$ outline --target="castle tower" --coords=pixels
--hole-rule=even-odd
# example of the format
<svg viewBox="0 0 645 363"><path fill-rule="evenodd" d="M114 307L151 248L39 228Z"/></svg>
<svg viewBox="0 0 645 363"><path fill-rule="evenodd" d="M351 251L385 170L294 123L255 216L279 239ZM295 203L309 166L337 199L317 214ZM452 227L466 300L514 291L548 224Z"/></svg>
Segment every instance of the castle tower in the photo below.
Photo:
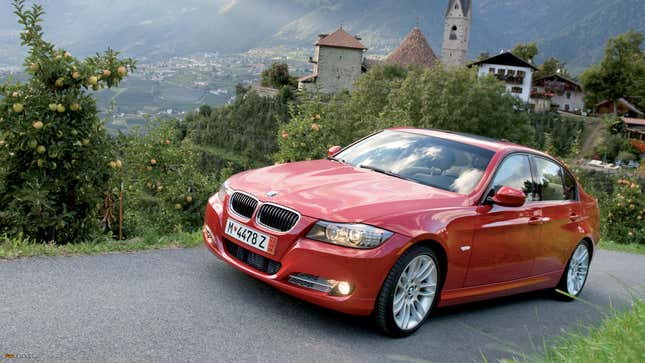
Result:
<svg viewBox="0 0 645 363"><path fill-rule="evenodd" d="M442 50L442 62L448 66L464 66L467 61L467 55L469 40L469 35L471 24L472 4L472 0L449 0L449 4L446 13L445 17L444 34Z"/></svg>

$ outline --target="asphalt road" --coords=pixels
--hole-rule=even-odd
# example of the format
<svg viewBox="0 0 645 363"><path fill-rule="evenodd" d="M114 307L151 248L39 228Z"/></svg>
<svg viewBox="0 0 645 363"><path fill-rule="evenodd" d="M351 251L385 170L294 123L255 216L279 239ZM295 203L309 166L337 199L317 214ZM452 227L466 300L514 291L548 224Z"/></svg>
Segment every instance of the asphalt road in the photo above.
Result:
<svg viewBox="0 0 645 363"><path fill-rule="evenodd" d="M218 260L204 248L92 256L36 258L0 262L0 362L7 352L35 361L230 361L365 362L388 361L411 362L448 362L493 361L514 356L512 352L531 353L566 330L599 320L610 304L623 309L629 302L629 286L641 285L634 293L642 294L645 280L645 257L599 250L592 264L590 278L581 297L590 303L577 302L565 303L554 300L544 293L534 293L486 302L436 310L434 317L412 337L392 340L375 332L367 319L342 315L299 301L249 277Z"/></svg>

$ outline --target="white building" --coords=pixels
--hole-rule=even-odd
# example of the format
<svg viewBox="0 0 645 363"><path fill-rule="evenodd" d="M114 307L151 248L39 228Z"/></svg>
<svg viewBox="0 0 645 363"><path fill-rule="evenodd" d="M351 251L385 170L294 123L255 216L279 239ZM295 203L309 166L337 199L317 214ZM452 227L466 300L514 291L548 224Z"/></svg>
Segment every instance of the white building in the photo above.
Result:
<svg viewBox="0 0 645 363"><path fill-rule="evenodd" d="M331 34L321 34L315 44L315 52L313 57L310 57L310 62L314 64L313 74L299 78L298 90L315 90L327 93L334 93L343 90L351 90L354 84L362 74L363 64L363 54L367 48L360 42L360 38L350 35L342 27Z"/></svg>
<svg viewBox="0 0 645 363"><path fill-rule="evenodd" d="M504 52L495 56L470 64L469 67L477 66L479 77L490 75L494 76L505 83L508 92L525 102L529 104L532 90L532 81L533 73L538 70L535 66L529 63L509 52Z"/></svg>

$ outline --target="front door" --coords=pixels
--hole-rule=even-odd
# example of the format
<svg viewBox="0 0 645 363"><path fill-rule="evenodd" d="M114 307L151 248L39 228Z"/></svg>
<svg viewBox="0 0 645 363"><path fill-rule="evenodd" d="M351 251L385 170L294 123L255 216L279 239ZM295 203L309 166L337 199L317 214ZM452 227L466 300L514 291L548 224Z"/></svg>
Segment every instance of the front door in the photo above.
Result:
<svg viewBox="0 0 645 363"><path fill-rule="evenodd" d="M465 283L466 287L510 281L528 277L531 273L536 253L536 243L540 238L540 231L539 226L536 222L540 220L540 209L533 204L534 192L534 184L528 155L522 154L514 154L507 157L498 168L489 191L491 195L505 185L525 192L528 201L521 207L510 208L487 203L479 207L479 213L476 223L471 257Z"/></svg>

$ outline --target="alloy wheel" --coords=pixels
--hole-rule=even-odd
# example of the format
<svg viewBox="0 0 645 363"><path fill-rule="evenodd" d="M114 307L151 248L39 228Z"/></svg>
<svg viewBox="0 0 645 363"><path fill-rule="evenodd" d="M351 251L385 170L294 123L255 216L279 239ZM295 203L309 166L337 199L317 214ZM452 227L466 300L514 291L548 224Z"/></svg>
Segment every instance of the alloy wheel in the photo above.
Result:
<svg viewBox="0 0 645 363"><path fill-rule="evenodd" d="M569 266L566 283L568 293L574 296L578 295L582 289L586 280L589 268L589 253L586 245L580 243L573 254Z"/></svg>
<svg viewBox="0 0 645 363"><path fill-rule="evenodd" d="M398 327L403 330L410 330L415 328L424 320L432 306L437 289L437 267L434 259L427 255L423 254L416 257L406 266L398 279L394 294L392 309L394 320Z"/></svg>

